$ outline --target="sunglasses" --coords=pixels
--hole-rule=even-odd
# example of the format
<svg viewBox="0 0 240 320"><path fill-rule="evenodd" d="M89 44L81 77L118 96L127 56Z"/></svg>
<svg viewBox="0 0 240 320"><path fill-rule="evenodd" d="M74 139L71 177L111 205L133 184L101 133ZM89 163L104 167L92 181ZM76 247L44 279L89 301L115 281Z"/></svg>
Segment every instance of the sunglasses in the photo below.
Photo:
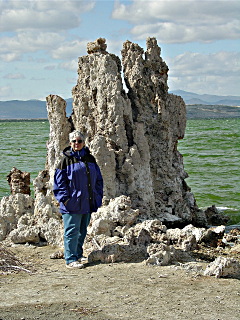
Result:
<svg viewBox="0 0 240 320"><path fill-rule="evenodd" d="M73 140L70 142L74 143L78 142L79 144L83 142L83 140Z"/></svg>

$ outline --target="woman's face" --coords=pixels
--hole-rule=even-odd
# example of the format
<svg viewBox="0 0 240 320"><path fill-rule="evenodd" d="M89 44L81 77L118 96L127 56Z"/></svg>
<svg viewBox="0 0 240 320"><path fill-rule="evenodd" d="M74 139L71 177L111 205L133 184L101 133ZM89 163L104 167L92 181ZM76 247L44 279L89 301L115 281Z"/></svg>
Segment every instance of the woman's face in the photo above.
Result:
<svg viewBox="0 0 240 320"><path fill-rule="evenodd" d="M74 151L80 151L84 146L84 142L81 137L74 137L72 141L71 139L70 145Z"/></svg>

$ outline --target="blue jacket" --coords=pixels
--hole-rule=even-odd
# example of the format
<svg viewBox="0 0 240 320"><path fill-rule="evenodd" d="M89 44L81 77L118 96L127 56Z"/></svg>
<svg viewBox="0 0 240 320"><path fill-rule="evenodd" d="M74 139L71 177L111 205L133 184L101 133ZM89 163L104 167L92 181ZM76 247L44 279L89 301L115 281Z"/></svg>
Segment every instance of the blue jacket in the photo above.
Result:
<svg viewBox="0 0 240 320"><path fill-rule="evenodd" d="M103 181L99 166L98 166L94 157L90 153L89 149L85 147L79 151L74 152L70 146L65 148L63 152L64 156L55 171L53 191L56 198L60 204L60 212L62 213L87 214L96 211L102 205L103 189ZM68 200L66 206L63 204Z"/></svg>

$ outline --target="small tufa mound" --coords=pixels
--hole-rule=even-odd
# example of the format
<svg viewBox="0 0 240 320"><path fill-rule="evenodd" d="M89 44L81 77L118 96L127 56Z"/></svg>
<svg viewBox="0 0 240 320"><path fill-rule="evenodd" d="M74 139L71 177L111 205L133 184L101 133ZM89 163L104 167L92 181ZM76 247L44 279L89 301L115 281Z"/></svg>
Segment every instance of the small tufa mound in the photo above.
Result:
<svg viewBox="0 0 240 320"><path fill-rule="evenodd" d="M10 186L12 196L13 195L20 193L30 195L31 191L30 190L30 173L26 172L22 172L22 171L14 167L13 167L7 177L7 180Z"/></svg>
<svg viewBox="0 0 240 320"><path fill-rule="evenodd" d="M232 277L230 278L236 277L240 277L240 263L236 260L232 258L227 258L219 256L213 262L208 265L204 273L205 276L215 276L216 278L225 277Z"/></svg>
<svg viewBox="0 0 240 320"><path fill-rule="evenodd" d="M211 225L217 226L218 225L225 225L229 222L230 218L226 215L225 215L217 209L215 205L211 205L213 206L207 208L204 212L206 216L208 224Z"/></svg>
<svg viewBox="0 0 240 320"><path fill-rule="evenodd" d="M104 38L99 38L93 42L89 42L87 45L87 53L90 54L98 52L103 53L107 53L106 48L107 50L106 39Z"/></svg>

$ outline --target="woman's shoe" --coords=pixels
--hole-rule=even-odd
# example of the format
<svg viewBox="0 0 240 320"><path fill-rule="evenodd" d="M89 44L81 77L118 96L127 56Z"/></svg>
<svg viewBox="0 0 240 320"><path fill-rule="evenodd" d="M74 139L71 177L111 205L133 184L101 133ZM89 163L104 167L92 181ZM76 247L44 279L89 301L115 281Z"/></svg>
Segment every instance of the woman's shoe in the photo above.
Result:
<svg viewBox="0 0 240 320"><path fill-rule="evenodd" d="M87 262L88 258L84 256L83 256L77 260L80 262Z"/></svg>
<svg viewBox="0 0 240 320"><path fill-rule="evenodd" d="M73 261L75 262L72 262L68 264L66 264L66 267L69 268L80 268L78 269L84 268L84 265L77 261Z"/></svg>

